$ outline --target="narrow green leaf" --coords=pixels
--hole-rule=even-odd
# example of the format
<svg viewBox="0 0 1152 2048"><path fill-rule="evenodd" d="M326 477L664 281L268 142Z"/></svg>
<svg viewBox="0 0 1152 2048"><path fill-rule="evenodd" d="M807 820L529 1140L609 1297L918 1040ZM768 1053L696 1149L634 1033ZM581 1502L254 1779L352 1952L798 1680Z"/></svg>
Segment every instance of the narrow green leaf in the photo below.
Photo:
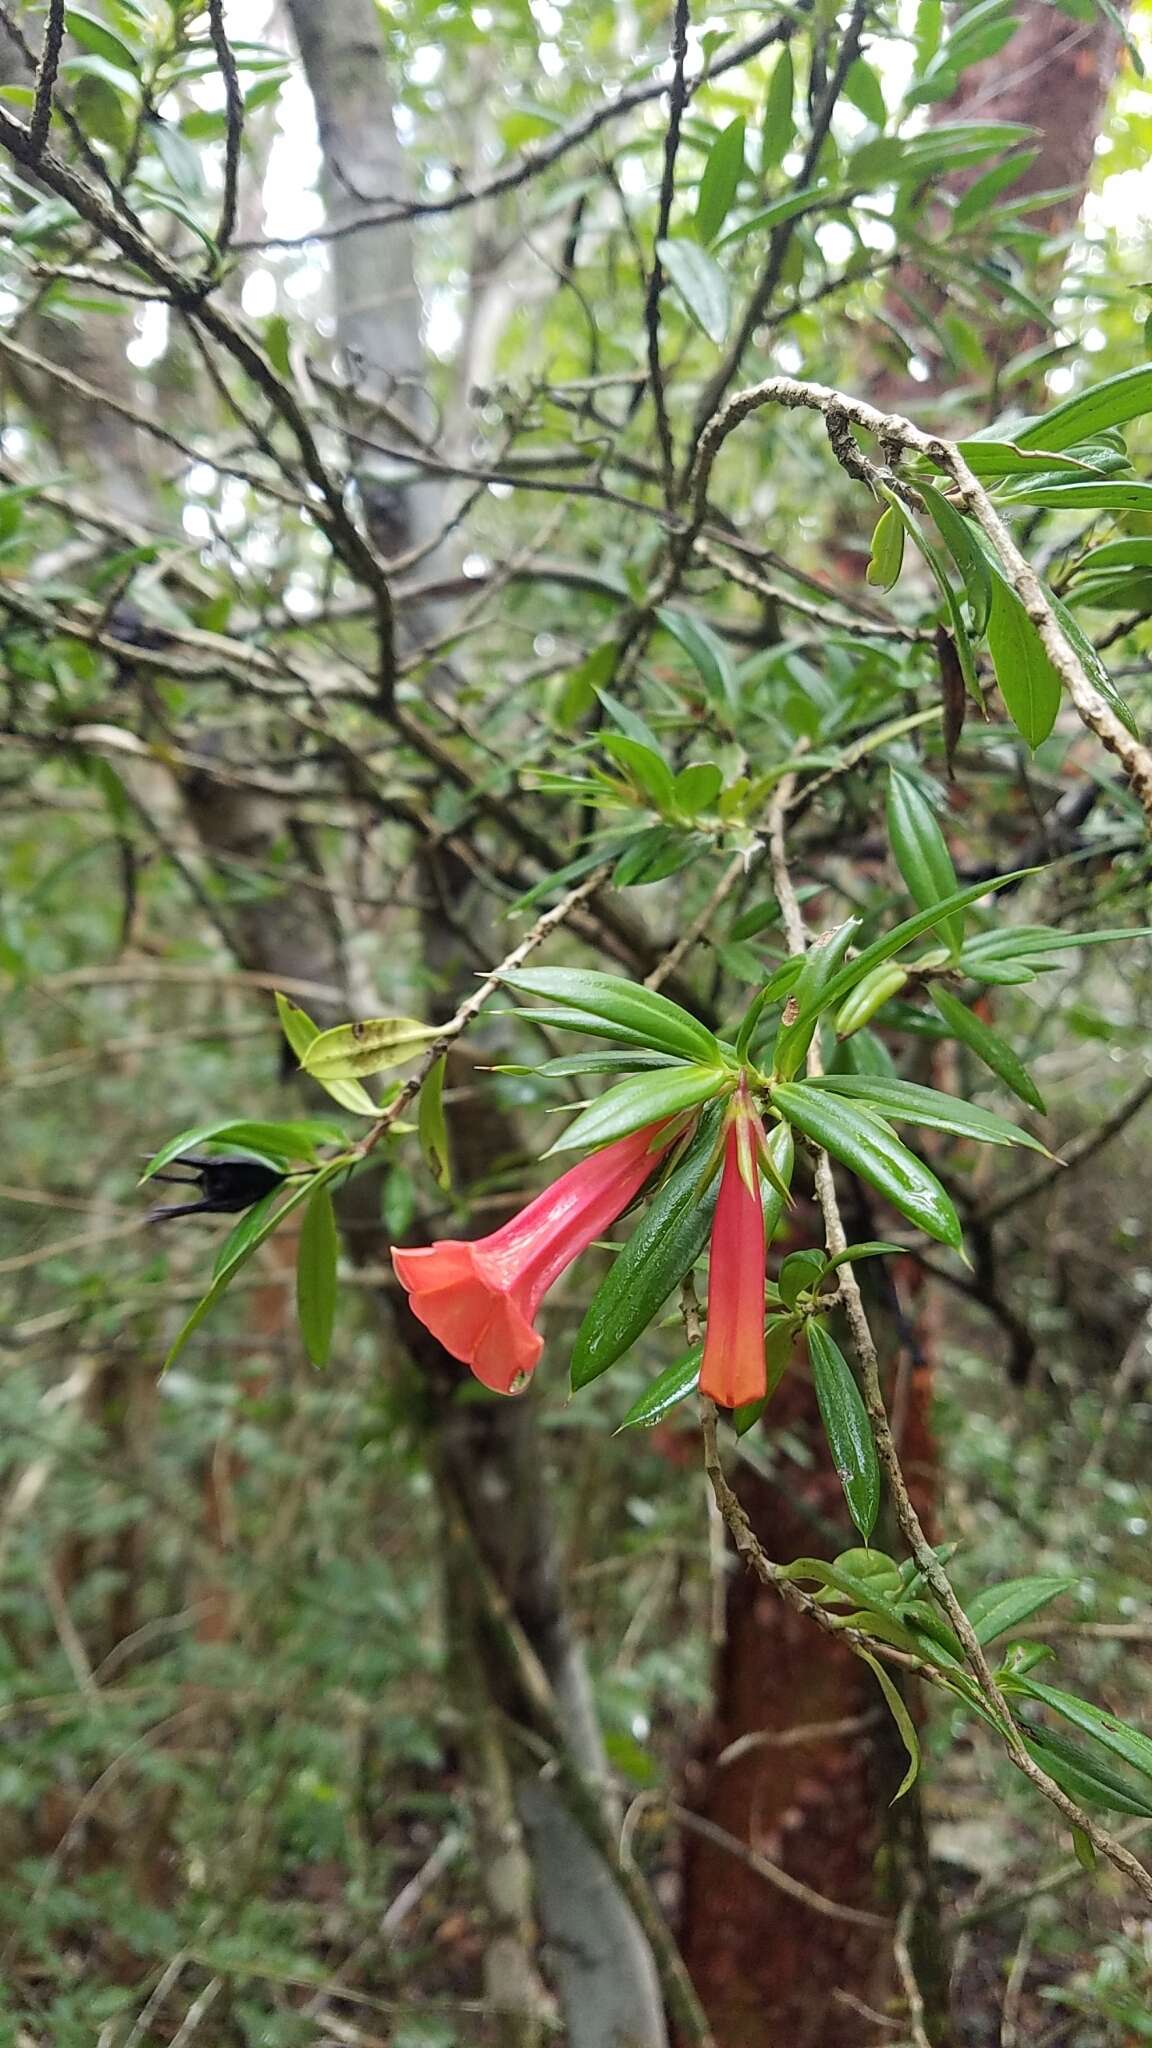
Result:
<svg viewBox="0 0 1152 2048"><path fill-rule="evenodd" d="M993 596L993 580L986 556L974 538L963 515L954 508L943 494L925 479L918 479L917 487L964 581L971 614L972 632L980 636L986 629Z"/></svg>
<svg viewBox="0 0 1152 2048"><path fill-rule="evenodd" d="M1005 706L1018 731L1032 750L1039 746L1051 733L1061 701L1061 681L1017 593L999 575L995 578L987 631L989 649Z"/></svg>
<svg viewBox="0 0 1152 2048"><path fill-rule="evenodd" d="M256 1152L277 1163L302 1162L309 1163L314 1159L316 1143L339 1141L343 1135L336 1126L316 1121L265 1122L250 1120L222 1119L211 1123L186 1129L167 1142L151 1159L139 1181L143 1184L183 1153L196 1151L206 1143L234 1146L243 1151Z"/></svg>
<svg viewBox="0 0 1152 2048"><path fill-rule="evenodd" d="M1022 1731L1022 1739L1028 1752L1068 1795L1082 1806L1152 1818L1152 1799L1084 1746L1049 1730L1032 1727Z"/></svg>
<svg viewBox="0 0 1152 2048"><path fill-rule="evenodd" d="M998 1636L1016 1629L1042 1607L1061 1595L1072 1590L1077 1583L1074 1578L1036 1575L1008 1581L983 1589L969 1604L967 1612L981 1646L988 1645Z"/></svg>
<svg viewBox="0 0 1152 2048"><path fill-rule="evenodd" d="M813 944L804 956L802 969L792 992L798 1013L793 1022L780 1024L773 1056L774 1071L784 1080L790 1079L802 1066L812 1040L816 1021L827 988L834 980L861 922L860 918L852 917Z"/></svg>
<svg viewBox="0 0 1152 2048"><path fill-rule="evenodd" d="M734 201L744 169L745 122L742 116L735 119L718 135L708 155L698 189L695 223L698 235L705 244L712 242L719 231Z"/></svg>
<svg viewBox="0 0 1152 2048"><path fill-rule="evenodd" d="M703 1344L694 1347L678 1362L664 1370L632 1405L617 1428L616 1434L633 1427L651 1427L658 1423L680 1402L696 1389L699 1381Z"/></svg>
<svg viewBox="0 0 1152 2048"><path fill-rule="evenodd" d="M695 242L670 238L659 241L656 252L686 310L705 335L716 346L721 346L727 334L731 313L731 301L728 280L711 256Z"/></svg>
<svg viewBox="0 0 1152 2048"><path fill-rule="evenodd" d="M863 951L855 960L839 971L811 1001L802 1005L795 1021L798 1027L820 1011L839 1005L845 995L878 965L893 956L940 921L940 915L964 909L981 898L1024 878L1036 870L1028 869L977 883L944 900L936 910L923 911L898 925Z"/></svg>
<svg viewBox="0 0 1152 2048"><path fill-rule="evenodd" d="M238 1242L239 1232L232 1232L234 1253L227 1266L221 1266L208 1290L185 1321L165 1358L163 1370L168 1370L196 1330L226 1291L234 1275L300 1203L314 1196L317 1189L344 1168L341 1164L335 1166L294 1186L279 1208L266 1210L257 1229L249 1234L243 1243Z"/></svg>
<svg viewBox="0 0 1152 2048"><path fill-rule="evenodd" d="M298 1244L296 1286L298 1319L308 1356L314 1366L321 1367L327 1364L330 1353L337 1293L338 1238L332 1200L327 1186L317 1185L305 1211Z"/></svg>
<svg viewBox="0 0 1152 2048"><path fill-rule="evenodd" d="M874 970L849 995L836 1014L834 1026L837 1037L842 1040L849 1038L868 1024L887 1003L904 988L908 979L907 970L891 961Z"/></svg>
<svg viewBox="0 0 1152 2048"><path fill-rule="evenodd" d="M922 1085L884 1076L840 1073L810 1078L805 1085L864 1103L887 1121L909 1123L979 1142L1002 1146L1019 1145L1051 1157L1047 1147L1022 1128L986 1109Z"/></svg>
<svg viewBox="0 0 1152 2048"><path fill-rule="evenodd" d="M824 1428L852 1519L867 1542L874 1527L880 1503L880 1468L864 1402L846 1359L820 1320L810 1320L805 1329L815 1391Z"/></svg>
<svg viewBox="0 0 1152 2048"><path fill-rule="evenodd" d="M447 1191L452 1184L451 1165L443 1100L446 1065L446 1054L435 1063L421 1087L418 1106L418 1136L424 1158L438 1186Z"/></svg>
<svg viewBox="0 0 1152 2048"><path fill-rule="evenodd" d="M571 1383L574 1391L590 1383L628 1351L702 1253L710 1230L720 1173L718 1161L703 1189L700 1180L714 1151L719 1117L702 1117L699 1132L671 1174L648 1203L634 1231L590 1301L576 1338L571 1361Z"/></svg>
<svg viewBox="0 0 1152 2048"><path fill-rule="evenodd" d="M1019 1691L1047 1706L1081 1732L1086 1734L1146 1779L1152 1779L1152 1739L1127 1725L1111 1714L1074 1695L1041 1683L1029 1677L1013 1677L1010 1689Z"/></svg>
<svg viewBox="0 0 1152 2048"><path fill-rule="evenodd" d="M627 1079L590 1102L546 1152L545 1157L572 1149L599 1146L694 1107L730 1089L735 1078L720 1067L682 1066L659 1073L646 1073Z"/></svg>
<svg viewBox="0 0 1152 2048"><path fill-rule="evenodd" d="M890 1804L894 1804L910 1790L919 1775L921 1755L917 1733L906 1704L889 1672L873 1654L861 1648L857 1653L874 1673L899 1732L909 1759L908 1768Z"/></svg>
<svg viewBox="0 0 1152 2048"><path fill-rule="evenodd" d="M828 210L845 203L850 196L847 190L836 191L827 184L816 184L785 195L732 227L715 243L717 253L756 233L766 234L787 221L822 207Z"/></svg>
<svg viewBox="0 0 1152 2048"><path fill-rule="evenodd" d="M621 766L638 789L659 810L664 811L673 808L673 774L659 753L623 734L602 735L601 746L614 762Z"/></svg>
<svg viewBox="0 0 1152 2048"><path fill-rule="evenodd" d="M230 1272L246 1255L250 1241L261 1237L266 1221L284 1195L284 1186L274 1189L241 1215L220 1245L213 1264L212 1277L214 1282Z"/></svg>
<svg viewBox="0 0 1152 2048"><path fill-rule="evenodd" d="M739 710L739 683L725 644L704 622L693 616L669 607L661 607L657 613L660 624L671 634L691 660L713 701L722 699L731 712Z"/></svg>
<svg viewBox="0 0 1152 2048"><path fill-rule="evenodd" d="M790 46L786 43L774 66L767 93L761 143L761 169L762 175L779 165L791 146L795 131L794 117L795 81L794 63Z"/></svg>
<svg viewBox="0 0 1152 2048"><path fill-rule="evenodd" d="M963 1043L1023 1101L1041 1113L1045 1112L1045 1103L1028 1071L1011 1046L979 1018L957 998L934 984L929 990L934 1004L953 1036Z"/></svg>
<svg viewBox="0 0 1152 2048"><path fill-rule="evenodd" d="M417 1055L438 1036L439 1027L402 1017L388 1017L353 1022L321 1032L306 1049L301 1061L302 1069L318 1080L343 1082L392 1069Z"/></svg>
<svg viewBox="0 0 1152 2048"><path fill-rule="evenodd" d="M69 33L81 47L103 58L112 65L125 69L132 75L139 75L140 59L137 53L103 21L83 9L67 6L64 11L65 24Z"/></svg>
<svg viewBox="0 0 1152 2048"><path fill-rule="evenodd" d="M887 1126L858 1104L836 1099L805 1083L776 1084L771 1092L775 1107L796 1128L877 1189L898 1211L936 1240L960 1250L962 1244L961 1227L950 1199L931 1171L896 1139Z"/></svg>
<svg viewBox="0 0 1152 2048"><path fill-rule="evenodd" d="M718 1059L718 1045L714 1035L674 1001L621 977L584 969L520 969L501 978L516 991L553 1002L628 1033L628 1041L642 1043L688 1060L709 1062Z"/></svg>
<svg viewBox="0 0 1152 2048"><path fill-rule="evenodd" d="M890 767L886 809L889 840L898 869L915 902L922 909L930 909L957 892L959 884L943 832L932 809L917 786L895 766ZM941 918L937 929L953 956L958 952L964 937L964 919L962 911Z"/></svg>
<svg viewBox="0 0 1152 2048"><path fill-rule="evenodd" d="M1152 411L1152 364L1142 364L1125 371L1070 398L1044 415L1012 431L1012 437L1020 448L1061 451L1090 438L1111 427L1121 426Z"/></svg>

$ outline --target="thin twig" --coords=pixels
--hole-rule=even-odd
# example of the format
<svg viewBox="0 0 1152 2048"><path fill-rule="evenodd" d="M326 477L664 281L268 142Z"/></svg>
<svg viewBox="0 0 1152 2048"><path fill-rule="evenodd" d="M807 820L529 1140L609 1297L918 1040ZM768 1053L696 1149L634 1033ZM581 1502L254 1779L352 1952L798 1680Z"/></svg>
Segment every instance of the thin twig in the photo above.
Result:
<svg viewBox="0 0 1152 2048"><path fill-rule="evenodd" d="M53 95L57 79L65 26L64 0L49 0L49 4L35 86L35 99L29 123L29 135L33 152L38 155L46 143L52 115Z"/></svg>
<svg viewBox="0 0 1152 2048"><path fill-rule="evenodd" d="M209 32L224 84L226 130L223 196L215 241L218 253L213 266L214 274L227 252L235 229L237 214L239 174L244 122L244 100L235 59L226 32L223 0L208 0Z"/></svg>
<svg viewBox="0 0 1152 2048"><path fill-rule="evenodd" d="M671 48L673 67L652 267L648 282L644 309L649 377L667 501L671 501L675 457L664 386L660 349L660 301L664 277L659 245L667 235L675 191L675 172L683 113L688 98L685 73L688 46L689 0L675 0Z"/></svg>

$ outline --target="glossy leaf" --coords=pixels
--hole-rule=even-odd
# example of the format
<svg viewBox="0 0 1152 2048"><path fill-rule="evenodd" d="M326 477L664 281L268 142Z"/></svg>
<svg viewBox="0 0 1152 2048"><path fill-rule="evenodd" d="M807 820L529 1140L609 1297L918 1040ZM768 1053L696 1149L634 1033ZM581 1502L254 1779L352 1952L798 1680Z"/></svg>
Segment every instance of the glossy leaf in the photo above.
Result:
<svg viewBox="0 0 1152 2048"><path fill-rule="evenodd" d="M846 1359L820 1320L809 1321L805 1329L813 1383L825 1431L852 1519L867 1542L874 1527L880 1503L880 1468L864 1402Z"/></svg>
<svg viewBox="0 0 1152 2048"><path fill-rule="evenodd" d="M899 578L902 566L907 529L898 509L890 503L881 514L872 535L870 557L865 577L869 584L883 591L892 589Z"/></svg>
<svg viewBox="0 0 1152 2048"><path fill-rule="evenodd" d="M651 1427L660 1422L676 1406L695 1390L699 1382L703 1345L699 1343L679 1361L665 1369L630 1407L615 1433L634 1427Z"/></svg>
<svg viewBox="0 0 1152 2048"><path fill-rule="evenodd" d="M220 1265L209 1288L186 1319L165 1357L163 1371L168 1370L199 1326L226 1291L236 1273L299 1204L313 1196L323 1181L317 1176L302 1181L293 1188L279 1207L265 1212L257 1229L246 1234L242 1241L238 1230L232 1233L233 1253L227 1265ZM334 1167L324 1173L324 1180L332 1178L341 1168Z"/></svg>
<svg viewBox="0 0 1152 2048"><path fill-rule="evenodd" d="M818 1250L805 1250L787 1255L781 1264L777 1283L781 1299L787 1308L794 1308L801 1293L817 1287L827 1267L827 1254Z"/></svg>
<svg viewBox="0 0 1152 2048"><path fill-rule="evenodd" d="M1045 1111L1045 1103L1028 1071L1011 1046L952 994L934 985L930 992L935 1005L952 1036L963 1043L1023 1101L1041 1113Z"/></svg>
<svg viewBox="0 0 1152 2048"><path fill-rule="evenodd" d="M1048 1148L1022 1128L984 1108L923 1085L877 1075L833 1074L810 1078L805 1086L864 1103L887 1121L914 1124L983 1143L1001 1146L1018 1145L1048 1156Z"/></svg>
<svg viewBox="0 0 1152 2048"><path fill-rule="evenodd" d="M578 1148L598 1146L632 1133L647 1124L662 1121L717 1097L732 1085L732 1076L716 1066L685 1065L659 1072L641 1074L625 1080L588 1104L544 1156Z"/></svg>
<svg viewBox="0 0 1152 2048"><path fill-rule="evenodd" d="M720 1172L718 1158L705 1187L700 1184L714 1151L719 1119L715 1115L703 1120L700 1132L670 1175L647 1204L636 1227L589 1304L576 1337L571 1363L571 1381L574 1391L590 1383L628 1351L702 1253L710 1232Z"/></svg>
<svg viewBox="0 0 1152 2048"><path fill-rule="evenodd" d="M891 962L875 969L851 992L837 1013L834 1026L837 1036L842 1039L848 1038L869 1023L886 1004L903 989L908 979L907 970Z"/></svg>
<svg viewBox="0 0 1152 2048"><path fill-rule="evenodd" d="M912 780L895 767L890 768L886 810L889 840L899 871L918 907L926 910L955 894L959 886L953 863L941 828L930 805ZM943 941L955 955L964 938L964 913L956 912L941 918L937 928Z"/></svg>
<svg viewBox="0 0 1152 2048"><path fill-rule="evenodd" d="M782 1023L778 1033L773 1058L774 1071L783 1079L790 1079L802 1066L813 1036L815 1024L828 984L833 981L860 925L860 918L849 918L844 923L809 947L792 993L799 1013L791 1023Z"/></svg>
<svg viewBox="0 0 1152 2048"><path fill-rule="evenodd" d="M704 1061L716 1060L718 1049L714 1035L674 1002L625 978L594 971L544 968L520 969L501 978L516 991L553 1002L627 1032L629 1039L689 1060Z"/></svg>
<svg viewBox="0 0 1152 2048"><path fill-rule="evenodd" d="M316 1144L340 1139L342 1133L335 1126L315 1121L266 1122L251 1120L222 1119L214 1122L188 1128L171 1139L152 1157L140 1179L141 1185L184 1153L195 1152L208 1143L255 1152L276 1163L311 1162L315 1157Z"/></svg>
<svg viewBox="0 0 1152 2048"><path fill-rule="evenodd" d="M773 1086L773 1103L789 1122L881 1193L899 1212L936 1240L960 1250L962 1241L959 1221L949 1198L932 1172L900 1142L877 1117L854 1102L841 1101L805 1083L789 1083Z"/></svg>

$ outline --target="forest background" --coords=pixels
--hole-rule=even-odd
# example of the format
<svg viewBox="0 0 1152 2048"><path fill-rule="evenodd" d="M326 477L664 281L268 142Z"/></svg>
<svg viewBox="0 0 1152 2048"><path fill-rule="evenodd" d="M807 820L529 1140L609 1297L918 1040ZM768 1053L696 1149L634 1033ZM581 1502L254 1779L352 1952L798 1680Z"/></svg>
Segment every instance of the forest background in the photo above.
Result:
<svg viewBox="0 0 1152 2048"><path fill-rule="evenodd" d="M1105 0L666 8L605 0L91 0L89 7L0 5L0 1011L7 1157L0 1186L0 2029L18 2048L1113 2047L1151 2038L1147 620L1152 617L1152 13ZM972 900L939 953L884 967L853 1020L830 1011L816 1037L840 1074L932 1087L959 1106L944 1126L900 1131L955 1205L968 1252L930 1241L868 1175L839 1167L816 1201L810 1147L773 1247L782 1259L825 1241L829 1184L852 1239L896 1242L839 1286L836 1328L868 1390L854 1305L875 1342L906 1492L890 1472L868 1580L800 1345L762 1420L738 1437L679 1373L692 1296L652 1302L652 1323L607 1375L569 1395L572 1345L610 1261L594 1249L563 1278L536 1385L514 1401L484 1394L405 1312L390 1245L491 1230L544 1183L551 1114L601 1087L586 1044L486 979L516 948L535 970L590 969L658 988L708 1026L733 1034L756 991L851 915L856 952L958 889ZM225 1279L165 1372L186 1320L205 1296L229 1222L149 1222L143 1163L183 1133L278 1167L332 1157L371 1133L361 1172L336 1175L339 1248L295 1209ZM333 1096L298 1072L314 1019L427 1021L416 1066L329 1066ZM1006 1116L1063 1160L975 1141L969 1108Z"/></svg>

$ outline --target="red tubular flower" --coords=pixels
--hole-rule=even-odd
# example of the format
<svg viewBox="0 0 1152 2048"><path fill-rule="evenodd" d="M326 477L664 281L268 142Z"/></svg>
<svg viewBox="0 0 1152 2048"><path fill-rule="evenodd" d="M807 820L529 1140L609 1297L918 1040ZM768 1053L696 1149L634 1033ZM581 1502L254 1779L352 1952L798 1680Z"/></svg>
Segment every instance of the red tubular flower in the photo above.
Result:
<svg viewBox="0 0 1152 2048"><path fill-rule="evenodd" d="M410 1297L411 1310L451 1355L466 1363L481 1382L500 1393L518 1392L538 1362L544 1342L532 1325L538 1308L553 1282L626 1208L649 1177L663 1148L658 1125L651 1125L605 1147L576 1165L495 1233L476 1241L439 1241L427 1248L392 1249L393 1268Z"/></svg>
<svg viewBox="0 0 1152 2048"><path fill-rule="evenodd" d="M764 1331L766 1256L764 1220L757 1157L760 1122L741 1090L726 1139L723 1171L712 1228L706 1330L699 1389L722 1407L735 1408L764 1397L767 1386Z"/></svg>

